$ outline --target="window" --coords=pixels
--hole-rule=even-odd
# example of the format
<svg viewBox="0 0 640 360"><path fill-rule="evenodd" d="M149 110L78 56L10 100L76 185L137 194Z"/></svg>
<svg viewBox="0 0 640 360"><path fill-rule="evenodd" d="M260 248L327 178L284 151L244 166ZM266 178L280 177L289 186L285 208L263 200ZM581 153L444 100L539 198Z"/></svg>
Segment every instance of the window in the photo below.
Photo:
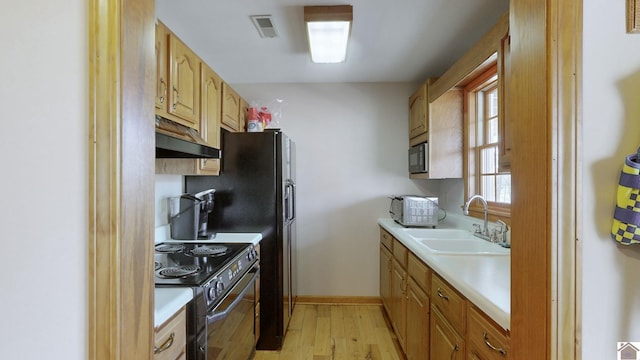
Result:
<svg viewBox="0 0 640 360"><path fill-rule="evenodd" d="M511 192L511 175L509 169L502 169L499 165L500 144L501 136L499 119L500 115L497 67L493 66L468 84L465 88L465 105L467 110L465 139L466 143L465 161L467 172L465 179L466 191L466 198L476 194L482 195L488 203L490 217L494 220L498 218L505 220L510 217ZM473 216L483 216L483 208L478 204L472 204L470 211Z"/></svg>

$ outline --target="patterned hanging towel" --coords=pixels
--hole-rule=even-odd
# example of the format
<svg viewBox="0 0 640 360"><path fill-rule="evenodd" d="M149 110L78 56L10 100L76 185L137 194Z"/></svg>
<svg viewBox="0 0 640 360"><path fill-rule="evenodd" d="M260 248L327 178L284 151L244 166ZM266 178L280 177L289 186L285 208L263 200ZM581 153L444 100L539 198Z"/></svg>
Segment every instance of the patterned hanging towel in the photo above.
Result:
<svg viewBox="0 0 640 360"><path fill-rule="evenodd" d="M627 156L625 163L621 172L617 193L617 200L611 233L613 239L624 245L636 244L640 243L640 149L638 149L638 153Z"/></svg>

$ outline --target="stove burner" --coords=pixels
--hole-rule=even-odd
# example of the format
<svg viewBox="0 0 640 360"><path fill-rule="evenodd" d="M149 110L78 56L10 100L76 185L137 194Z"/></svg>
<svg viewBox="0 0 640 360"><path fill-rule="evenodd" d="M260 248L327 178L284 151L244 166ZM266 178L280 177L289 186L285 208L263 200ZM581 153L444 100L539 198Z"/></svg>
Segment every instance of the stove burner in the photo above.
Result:
<svg viewBox="0 0 640 360"><path fill-rule="evenodd" d="M229 250L228 247L221 245L205 245L207 246L196 247L192 249L186 251L187 254L193 256L218 256L226 254Z"/></svg>
<svg viewBox="0 0 640 360"><path fill-rule="evenodd" d="M158 271L158 275L162 277L169 278L179 278L188 276L193 275L199 272L201 268L196 265L181 265L183 266L178 266L163 268L162 270Z"/></svg>
<svg viewBox="0 0 640 360"><path fill-rule="evenodd" d="M169 254L173 254L181 252L184 248L185 247L181 244L164 244L156 247L156 252L159 253Z"/></svg>

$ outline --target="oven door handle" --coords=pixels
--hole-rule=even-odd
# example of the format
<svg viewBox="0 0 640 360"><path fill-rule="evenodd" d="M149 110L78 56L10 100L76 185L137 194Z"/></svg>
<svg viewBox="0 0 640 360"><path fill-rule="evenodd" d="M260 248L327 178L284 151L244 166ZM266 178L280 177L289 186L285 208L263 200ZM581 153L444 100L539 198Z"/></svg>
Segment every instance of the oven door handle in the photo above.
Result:
<svg viewBox="0 0 640 360"><path fill-rule="evenodd" d="M254 286L254 282L259 274L259 268L257 268L246 287L242 291L224 311L207 315L206 317L207 323L215 322L226 317L242 300L251 286Z"/></svg>

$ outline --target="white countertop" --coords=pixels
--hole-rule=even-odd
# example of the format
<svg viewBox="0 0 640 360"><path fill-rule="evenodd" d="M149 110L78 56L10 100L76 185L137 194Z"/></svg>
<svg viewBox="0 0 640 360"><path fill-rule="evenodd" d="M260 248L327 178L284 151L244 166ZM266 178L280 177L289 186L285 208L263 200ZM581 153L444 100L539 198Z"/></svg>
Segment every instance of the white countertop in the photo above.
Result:
<svg viewBox="0 0 640 360"><path fill-rule="evenodd" d="M166 242L187 242L191 241L195 242L216 243L251 243L256 246L262 239L262 233L217 233L213 239L207 240L198 239L196 240L176 240L172 239L168 236L159 236L159 234L166 234L166 230L162 229L161 228L159 232L157 228L156 232L155 243Z"/></svg>
<svg viewBox="0 0 640 360"><path fill-rule="evenodd" d="M155 293L154 326L158 327L172 316L186 304L192 300L193 296L193 290L189 287L155 287ZM208 240L195 240L193 241L212 243L251 243L256 246L262 239L262 234L258 233L217 233L214 239ZM156 236L156 243L165 242L186 242L189 240L173 240ZM164 232L163 228L160 232ZM158 230L155 234L158 235Z"/></svg>
<svg viewBox="0 0 640 360"><path fill-rule="evenodd" d="M444 279L452 285L470 301L506 330L510 330L510 255L450 255L434 254L402 231L403 227L389 218L380 218L377 223L389 232Z"/></svg>
<svg viewBox="0 0 640 360"><path fill-rule="evenodd" d="M165 322L185 305L191 301L193 297L193 290L188 287L161 287L163 288L157 287L154 292L155 296L154 327L158 327Z"/></svg>

